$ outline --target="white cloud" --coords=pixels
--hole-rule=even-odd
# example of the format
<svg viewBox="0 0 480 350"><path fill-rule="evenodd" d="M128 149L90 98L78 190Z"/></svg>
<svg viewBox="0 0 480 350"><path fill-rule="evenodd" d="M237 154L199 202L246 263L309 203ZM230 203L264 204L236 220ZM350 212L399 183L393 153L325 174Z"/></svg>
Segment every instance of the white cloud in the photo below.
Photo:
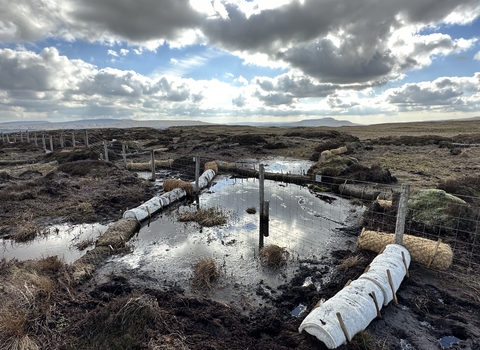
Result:
<svg viewBox="0 0 480 350"><path fill-rule="evenodd" d="M108 50L107 53L107 54L115 57L119 57L119 55L116 51L112 50Z"/></svg>
<svg viewBox="0 0 480 350"><path fill-rule="evenodd" d="M122 56L126 56L130 51L131 50L125 49L122 48L120 51L120 53Z"/></svg>
<svg viewBox="0 0 480 350"><path fill-rule="evenodd" d="M480 62L480 51L479 51L474 55L474 59L476 60L479 60Z"/></svg>

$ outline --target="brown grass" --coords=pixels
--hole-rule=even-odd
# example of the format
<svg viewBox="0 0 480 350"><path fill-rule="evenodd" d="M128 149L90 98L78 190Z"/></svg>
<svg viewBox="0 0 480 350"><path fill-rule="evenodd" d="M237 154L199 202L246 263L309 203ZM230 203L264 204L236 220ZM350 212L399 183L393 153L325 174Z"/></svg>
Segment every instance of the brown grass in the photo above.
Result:
<svg viewBox="0 0 480 350"><path fill-rule="evenodd" d="M356 266L361 262L362 262L362 258L358 255L353 255L355 256L350 256L344 259L338 267L339 270L346 270L352 268Z"/></svg>
<svg viewBox="0 0 480 350"><path fill-rule="evenodd" d="M17 242L29 242L35 239L37 235L38 229L37 224L33 221L28 221L22 224L21 224L18 230L13 236L12 238Z"/></svg>
<svg viewBox="0 0 480 350"><path fill-rule="evenodd" d="M211 258L202 258L195 264L194 269L194 273L192 281L192 286L197 289L212 289L212 283L216 281L220 277L220 273L216 265L214 260Z"/></svg>
<svg viewBox="0 0 480 350"><path fill-rule="evenodd" d="M268 245L261 249L259 253L261 264L264 266L275 268L278 268L282 266L286 263L289 254L286 249L277 245Z"/></svg>
<svg viewBox="0 0 480 350"><path fill-rule="evenodd" d="M91 246L95 243L94 239L93 238L89 238L81 241L75 244L75 247L80 251L82 251Z"/></svg>
<svg viewBox="0 0 480 350"><path fill-rule="evenodd" d="M171 191L176 188L180 188L186 191L187 195L192 195L193 193L193 185L189 182L177 179L165 179L163 183L163 188L165 192L167 192Z"/></svg>
<svg viewBox="0 0 480 350"><path fill-rule="evenodd" d="M212 170L216 173L214 174L218 174L218 166L216 162L217 161L213 161L205 163L204 167L204 171L211 169Z"/></svg>
<svg viewBox="0 0 480 350"><path fill-rule="evenodd" d="M218 208L212 207L206 209L200 209L196 211L192 212L187 212L180 215L178 221L185 222L194 221L204 227L211 227L225 224L227 222L227 218L226 213Z"/></svg>
<svg viewBox="0 0 480 350"><path fill-rule="evenodd" d="M59 272L65 265L65 262L57 256L49 256L38 260L38 267L39 271L40 271L47 274L55 274Z"/></svg>

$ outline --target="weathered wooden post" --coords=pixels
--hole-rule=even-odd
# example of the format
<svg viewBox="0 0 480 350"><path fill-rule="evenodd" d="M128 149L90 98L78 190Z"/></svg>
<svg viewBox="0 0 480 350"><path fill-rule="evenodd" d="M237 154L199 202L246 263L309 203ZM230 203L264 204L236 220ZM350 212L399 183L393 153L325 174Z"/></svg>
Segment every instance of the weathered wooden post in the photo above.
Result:
<svg viewBox="0 0 480 350"><path fill-rule="evenodd" d="M6 135L7 141L7 143L11 143L10 142L9 134Z"/></svg>
<svg viewBox="0 0 480 350"><path fill-rule="evenodd" d="M23 134L20 130L20 142L23 143Z"/></svg>
<svg viewBox="0 0 480 350"><path fill-rule="evenodd" d="M107 145L107 141L105 141L103 142L104 146L105 161L108 162L109 162L108 151Z"/></svg>
<svg viewBox="0 0 480 350"><path fill-rule="evenodd" d="M264 165L260 163L259 168L259 211L260 215L259 230L259 250L263 248L264 246L264 234L263 217L265 204L264 197L264 178L265 180L264 171Z"/></svg>
<svg viewBox="0 0 480 350"><path fill-rule="evenodd" d="M27 143L30 143L30 137L28 129L26 132L27 139Z"/></svg>
<svg viewBox="0 0 480 350"><path fill-rule="evenodd" d="M38 142L37 135L38 134L34 133L34 139L35 147L38 147Z"/></svg>
<svg viewBox="0 0 480 350"><path fill-rule="evenodd" d="M199 193L199 185L200 167L200 160L199 156L195 156L194 158L195 166L195 193L198 197Z"/></svg>
<svg viewBox="0 0 480 350"><path fill-rule="evenodd" d="M125 165L125 168L127 168L126 150L125 145L126 144L122 144L122 154Z"/></svg>
<svg viewBox="0 0 480 350"><path fill-rule="evenodd" d="M402 184L401 189L401 193L398 208L396 223L395 236L394 243L401 245L403 244L403 237L405 225L406 217L408 209L408 202L410 190L410 185L406 184Z"/></svg>
<svg viewBox="0 0 480 350"><path fill-rule="evenodd" d="M265 199L263 209L263 213L261 213L261 219L263 230L263 235L264 237L268 237L269 235L269 201Z"/></svg>
<svg viewBox="0 0 480 350"><path fill-rule="evenodd" d="M151 152L151 181L155 181L156 179L155 162L154 149L152 149Z"/></svg>
<svg viewBox="0 0 480 350"><path fill-rule="evenodd" d="M88 132L89 131L85 130L85 147L88 148L89 148L89 143Z"/></svg>
<svg viewBox="0 0 480 350"><path fill-rule="evenodd" d="M42 134L42 145L45 152L46 150L45 135L46 134Z"/></svg>
<svg viewBox="0 0 480 350"><path fill-rule="evenodd" d="M72 143L74 150L76 146L75 137L75 133L76 132L72 131Z"/></svg>
<svg viewBox="0 0 480 350"><path fill-rule="evenodd" d="M54 149L53 146L53 135L50 135L50 149L52 153Z"/></svg>
<svg viewBox="0 0 480 350"><path fill-rule="evenodd" d="M0 132L1 136L2 143L6 142L5 141L3 132Z"/></svg>
<svg viewBox="0 0 480 350"><path fill-rule="evenodd" d="M65 146L64 140L64 136L63 132L61 132L59 137L60 141L60 147L63 149Z"/></svg>

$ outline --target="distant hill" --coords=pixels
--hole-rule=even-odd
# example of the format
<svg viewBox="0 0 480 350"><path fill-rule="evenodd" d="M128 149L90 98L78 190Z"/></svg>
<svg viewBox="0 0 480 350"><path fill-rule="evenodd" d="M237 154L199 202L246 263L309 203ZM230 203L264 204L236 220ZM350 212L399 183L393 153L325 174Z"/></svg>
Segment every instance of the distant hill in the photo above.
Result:
<svg viewBox="0 0 480 350"><path fill-rule="evenodd" d="M352 126L356 126L360 125L348 121L342 120L337 120L330 117L314 119L303 120L296 122L253 122L233 123L231 124L240 125L261 126L265 127L270 126L283 127L287 128L296 127L316 127L325 126L329 127Z"/></svg>

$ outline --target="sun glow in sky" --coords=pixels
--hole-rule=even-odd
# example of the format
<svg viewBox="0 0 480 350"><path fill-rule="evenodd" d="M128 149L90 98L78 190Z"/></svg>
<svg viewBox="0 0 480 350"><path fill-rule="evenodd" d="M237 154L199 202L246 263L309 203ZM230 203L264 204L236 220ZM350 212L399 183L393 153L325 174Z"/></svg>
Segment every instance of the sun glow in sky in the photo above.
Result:
<svg viewBox="0 0 480 350"><path fill-rule="evenodd" d="M388 122L480 117L480 3L476 0L437 1L433 0L400 1L396 0L213 0L0 0L0 122L36 120L59 121L102 118L122 118L140 120L163 119L192 119L217 123L288 121L328 117L364 124Z"/></svg>

